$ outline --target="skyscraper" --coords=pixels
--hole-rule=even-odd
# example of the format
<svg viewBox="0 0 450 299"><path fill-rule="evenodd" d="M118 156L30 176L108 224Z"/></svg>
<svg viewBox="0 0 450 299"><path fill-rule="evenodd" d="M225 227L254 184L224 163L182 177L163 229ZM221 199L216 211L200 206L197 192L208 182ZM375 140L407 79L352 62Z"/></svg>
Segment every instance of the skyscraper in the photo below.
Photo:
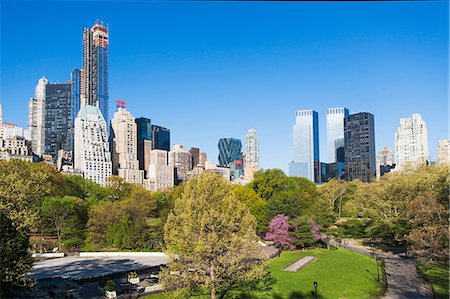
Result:
<svg viewBox="0 0 450 299"><path fill-rule="evenodd" d="M394 163L393 162L393 150L386 146L380 151L379 151L376 157L376 175L377 179L378 179L386 173L388 172L395 167Z"/></svg>
<svg viewBox="0 0 450 299"><path fill-rule="evenodd" d="M396 168L401 169L406 165L416 166L422 164L426 164L428 161L428 140L427 127L420 114L414 114L408 118L400 118L400 125L395 135L396 164L397 163Z"/></svg>
<svg viewBox="0 0 450 299"><path fill-rule="evenodd" d="M168 152L164 150L155 149L150 152L150 163L147 175L147 179L144 180L144 187L149 190L154 191L162 190L168 188L172 187L174 184L174 167L168 164Z"/></svg>
<svg viewBox="0 0 450 299"><path fill-rule="evenodd" d="M137 126L137 158L139 162L139 169L144 170L145 175L147 173L150 162L150 151L153 149L152 144L152 136L151 119L143 117L135 119Z"/></svg>
<svg viewBox="0 0 450 299"><path fill-rule="evenodd" d="M248 130L245 141L245 152L244 171L244 175L247 181L253 181L254 173L259 170L259 141L256 132L254 128Z"/></svg>
<svg viewBox="0 0 450 299"><path fill-rule="evenodd" d="M74 149L75 153L74 166L75 169L83 172L84 178L89 179L105 187L107 178L112 175L112 165L107 134L106 122L100 110L96 106L88 105L82 105L78 114L75 120L75 130Z"/></svg>
<svg viewBox="0 0 450 299"><path fill-rule="evenodd" d="M179 144L175 144L173 148L169 153L168 160L168 164L175 168L175 183L178 184L189 179L190 175L190 171L192 170L192 157L190 153L185 150L183 145Z"/></svg>
<svg viewBox="0 0 450 299"><path fill-rule="evenodd" d="M190 155L191 153L192 161L192 167L194 167L198 165L200 160L200 149L196 147L191 147L191 149L189 151Z"/></svg>
<svg viewBox="0 0 450 299"><path fill-rule="evenodd" d="M151 125L152 131L151 130L152 138L152 143L153 149L159 149L163 150L170 151L170 130L164 127L155 125Z"/></svg>
<svg viewBox="0 0 450 299"><path fill-rule="evenodd" d="M220 166L225 166L230 167L230 174L232 179L236 179L243 175L242 144L240 140L235 138L221 138L218 143L219 154L218 158Z"/></svg>
<svg viewBox="0 0 450 299"><path fill-rule="evenodd" d="M79 110L80 110L81 104L81 70L79 69L74 69L71 73L71 111L72 129L74 126L74 122ZM73 138L73 130L72 132L72 140Z"/></svg>
<svg viewBox="0 0 450 299"><path fill-rule="evenodd" d="M296 115L296 122L293 126L294 160L289 165L289 175L292 176L303 177L317 183L321 181L320 174L319 149L318 126L318 112L311 110L297 110Z"/></svg>
<svg viewBox="0 0 450 299"><path fill-rule="evenodd" d="M447 140L439 140L438 143L438 158L437 162L440 164L446 163L444 164L450 164L450 140L446 139Z"/></svg>
<svg viewBox="0 0 450 299"><path fill-rule="evenodd" d="M113 163L113 174L116 174L125 179L126 182L134 184L143 185L144 171L139 169L139 162L137 159L137 126L135 122L135 118L127 111L125 107L119 107L111 121L111 129L110 133L111 147L111 151Z"/></svg>
<svg viewBox="0 0 450 299"><path fill-rule="evenodd" d="M49 81L43 76L38 82L35 89L35 97L29 100L29 112L28 123L32 141L32 148L33 152L40 156L44 155L45 145L45 107L46 87Z"/></svg>
<svg viewBox="0 0 450 299"><path fill-rule="evenodd" d="M334 108L327 108L327 137L328 159L328 163L334 163L338 162L337 151L340 148L344 148L344 120L349 114L348 108L340 107Z"/></svg>
<svg viewBox="0 0 450 299"><path fill-rule="evenodd" d="M80 73L81 79L80 83L81 87L81 103L83 104L97 106L107 122L109 119L109 114L108 107L109 103L108 82L108 46L109 42L108 35L108 27L107 23L97 20L95 24L90 28L84 28L83 33L83 68Z"/></svg>
<svg viewBox="0 0 450 299"><path fill-rule="evenodd" d="M71 97L71 83L66 83L64 84L46 84L45 111L45 154L53 156L52 157L53 162L56 162L58 155L58 151L61 149L67 151L72 150L73 145L71 137L71 132L73 132L72 126L73 122L72 120Z"/></svg>
<svg viewBox="0 0 450 299"><path fill-rule="evenodd" d="M369 182L376 176L375 146L374 117L372 114L365 112L352 114L345 118L344 126L345 148L345 176L348 181L357 180L364 182Z"/></svg>

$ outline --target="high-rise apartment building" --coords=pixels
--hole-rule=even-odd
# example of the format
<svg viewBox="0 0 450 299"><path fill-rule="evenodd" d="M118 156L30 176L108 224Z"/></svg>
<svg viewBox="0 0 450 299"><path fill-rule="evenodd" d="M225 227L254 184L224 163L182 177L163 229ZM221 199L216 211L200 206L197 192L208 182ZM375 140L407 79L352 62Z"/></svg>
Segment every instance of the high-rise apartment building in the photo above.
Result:
<svg viewBox="0 0 450 299"><path fill-rule="evenodd" d="M58 152L61 149L67 151L72 150L73 145L71 136L73 120L72 122L71 95L71 83L66 83L64 84L46 84L45 95L45 129L44 133L45 139L45 154L52 156L52 161L56 163Z"/></svg>
<svg viewBox="0 0 450 299"><path fill-rule="evenodd" d="M143 117L135 119L137 126L137 156L139 163L139 169L144 170L145 175L148 171L148 167L150 164L150 151L153 149L152 144L152 134L151 119Z"/></svg>
<svg viewBox="0 0 450 299"><path fill-rule="evenodd" d="M28 113L28 122L29 130L31 135L32 147L32 151L39 156L43 156L45 149L45 107L46 89L48 82L47 78L42 77L38 82L35 88L35 97L29 100Z"/></svg>
<svg viewBox="0 0 450 299"><path fill-rule="evenodd" d="M400 170L407 165L415 166L427 163L429 159L428 146L428 134L426 124L423 120L420 114L417 113L408 118L400 118L400 125L395 135L396 167Z"/></svg>
<svg viewBox="0 0 450 299"><path fill-rule="evenodd" d="M199 163L200 159L200 149L196 147L191 147L191 149L189 151L190 155L191 153L192 161L192 167L196 167Z"/></svg>
<svg viewBox="0 0 450 299"><path fill-rule="evenodd" d="M344 120L349 114L348 108L340 107L336 107L334 108L328 108L326 117L327 121L327 137L328 159L328 163L345 162L343 161L338 161L338 157L337 153L338 149L344 149Z"/></svg>
<svg viewBox="0 0 450 299"><path fill-rule="evenodd" d="M292 176L303 177L317 183L321 181L320 174L319 149L318 126L318 112L311 110L298 110L296 113L296 121L293 127L294 160L289 165L289 175Z"/></svg>
<svg viewBox="0 0 450 299"><path fill-rule="evenodd" d="M184 146L180 144L175 144L173 148L169 153L169 158L168 158L170 166L174 167L175 171L175 183L178 184L189 179L190 175L190 171L192 170L192 157L190 152L185 151Z"/></svg>
<svg viewBox="0 0 450 299"><path fill-rule="evenodd" d="M111 121L110 139L113 168L113 173L123 178L126 182L134 184L143 185L144 171L139 169L139 162L137 158L137 126L134 117L123 107L119 107Z"/></svg>
<svg viewBox="0 0 450 299"><path fill-rule="evenodd" d="M90 28L84 28L83 33L83 67L80 73L80 79L81 94L80 98L81 104L97 106L107 122L109 119L109 112L108 108L109 104L108 79L108 47L109 43L108 34L108 27L107 23L97 20L95 24Z"/></svg>
<svg viewBox="0 0 450 299"><path fill-rule="evenodd" d="M380 179L380 177L387 173L392 169L395 167L393 154L393 150L389 147L385 146L382 150L379 151L376 157L376 175L377 179Z"/></svg>
<svg viewBox="0 0 450 299"><path fill-rule="evenodd" d="M72 143L73 145L74 133L73 129L74 127L74 122L77 115L80 109L81 105L81 75L82 71L79 69L74 69L71 73L71 121L72 121L71 125L72 131L70 132Z"/></svg>
<svg viewBox="0 0 450 299"><path fill-rule="evenodd" d="M98 107L90 105L82 105L78 114L75 120L74 159L74 166L75 170L80 170L83 174L84 178L89 179L103 186L107 185L107 180L112 174L112 165L107 132L106 122L101 112Z"/></svg>
<svg viewBox="0 0 450 299"><path fill-rule="evenodd" d="M159 149L167 151L170 151L170 130L164 127L155 125L151 125L152 143L153 149Z"/></svg>
<svg viewBox="0 0 450 299"><path fill-rule="evenodd" d="M247 181L252 181L254 177L254 173L259 170L259 141L256 132L254 128L248 130L245 141L245 149L244 172L244 176Z"/></svg>
<svg viewBox="0 0 450 299"><path fill-rule="evenodd" d="M203 152L200 152L199 157L199 164L201 167L205 167L207 160L207 154Z"/></svg>
<svg viewBox="0 0 450 299"><path fill-rule="evenodd" d="M147 179L144 180L144 186L147 190L154 191L163 190L170 187L174 186L174 167L168 164L168 152L164 150L155 149L150 152L150 163L147 174Z"/></svg>
<svg viewBox="0 0 450 299"><path fill-rule="evenodd" d="M450 164L450 140L446 139L447 140L439 140L438 143L438 161L436 161L440 164L447 163L445 164Z"/></svg>
<svg viewBox="0 0 450 299"><path fill-rule="evenodd" d="M345 120L344 126L345 146L345 176L348 181L357 180L364 182L370 182L376 175L375 144L374 117L371 113L363 112L362 113L350 114Z"/></svg>

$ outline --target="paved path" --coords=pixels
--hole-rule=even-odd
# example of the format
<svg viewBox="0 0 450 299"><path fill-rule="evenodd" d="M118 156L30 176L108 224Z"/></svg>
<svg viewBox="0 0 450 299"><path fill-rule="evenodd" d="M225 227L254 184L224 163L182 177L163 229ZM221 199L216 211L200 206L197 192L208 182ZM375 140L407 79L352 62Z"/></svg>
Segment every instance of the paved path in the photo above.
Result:
<svg viewBox="0 0 450 299"><path fill-rule="evenodd" d="M391 252L375 252L375 255L379 258L384 259L387 284L387 291L383 299L398 299L409 298L413 299L426 298L433 298L433 294L431 288L429 287L418 273L416 268L417 262L412 259L407 259ZM374 255L373 251L368 248L361 245L351 244L346 245L342 245L343 248L370 256Z"/></svg>

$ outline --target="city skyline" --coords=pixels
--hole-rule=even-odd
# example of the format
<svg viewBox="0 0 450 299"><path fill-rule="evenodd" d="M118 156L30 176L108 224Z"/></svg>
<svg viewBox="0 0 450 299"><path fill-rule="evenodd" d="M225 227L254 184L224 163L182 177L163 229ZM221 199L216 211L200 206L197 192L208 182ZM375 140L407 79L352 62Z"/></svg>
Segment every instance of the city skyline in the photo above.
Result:
<svg viewBox="0 0 450 299"><path fill-rule="evenodd" d="M356 20L364 25L361 31L356 30L356 38L345 33L346 26L339 26L329 40L332 29L316 37L318 21L305 29L306 20L296 22L293 27L307 32L301 53L311 57L311 50L323 47L306 66L316 66L311 79L305 78L308 73L300 68L305 61L290 52L302 45L295 38L300 38L283 22L269 33L269 40L278 32L286 32L286 37L279 38L277 47L267 47L263 37L266 27L260 32L251 26L243 27L244 31L237 40L232 38L230 29L225 28L226 12L232 7L237 9L237 22L243 26L243 14L252 7L250 3L239 6L224 3L196 5L206 11L208 16L221 16L214 29L227 33L224 43L207 34L206 38L212 44L197 44L204 31L190 35L194 42L181 44L171 51L166 48L171 42L162 36L168 32L181 34L173 28L150 31L163 43L147 49L148 53L137 53L133 46L130 51L124 50L133 39L126 31L137 25L118 20L113 4L98 16L88 13L78 20L66 23L64 48L45 46L22 57L6 61L12 50L19 51L10 40L16 29L8 28L11 20L5 12L12 8L15 15L27 14L29 6L21 13L13 3L7 3L2 9L2 36L5 41L2 52L3 72L1 98L5 121L27 128L27 100L33 96L33 89L42 74L52 83L67 81L73 68L81 67L81 34L83 26L91 26L93 21L99 18L109 23L111 36L110 49L110 98L126 98L131 113L136 117L148 117L171 130L171 142L200 148L211 157L217 157L216 141L229 136L243 140L248 128L254 127L259 133L262 168L280 168L287 172L287 166L292 156L292 119L296 110L313 109L319 113L320 159L326 161L326 108L344 106L354 113L365 111L374 114L377 152L385 146L394 147L394 137L399 119L417 113L421 114L429 129L429 144L432 161L437 159L437 140L448 138L446 109L435 109L446 104L446 73L447 64L442 63L446 31L437 27L448 18L444 13L439 17L438 9L449 4L439 3L424 6L420 3L376 3L376 13L355 4L346 4L350 9L347 16L361 12L367 16L381 14L391 7L409 7L409 14L399 17L408 24L421 17L431 21L418 32L416 27L410 29L398 28L398 19L388 15L387 22L381 29L365 22L360 15ZM275 18L288 13L287 22L296 20L308 10L326 9L320 13L342 21L332 9L333 4L302 5L290 12L281 6L266 4L254 11L258 24L272 7L277 8ZM335 37L337 33L350 40L350 48L364 50L353 57L343 55L341 42ZM160 10L175 8L167 4L147 4L127 6L125 13L137 12L137 7ZM233 107L228 118L222 113L213 113L222 110L224 100ZM367 52L369 45L375 46L376 61L362 60L375 53ZM253 80L246 79L241 84L236 76L242 68L244 77L257 75ZM249 45L239 38L255 32L258 33ZM266 56L276 58L276 64L259 63ZM320 57L325 58L334 67L331 71L325 64L317 64ZM400 52L409 42L414 46L408 55ZM45 3L38 11L52 5L59 7L64 4ZM382 68L386 78L379 77L383 72L373 72L373 68ZM141 65L147 58L155 68L147 69L148 64ZM346 71L347 63L352 63L356 71ZM146 25L161 24L162 20L157 18ZM247 52L251 49L258 50L254 59ZM206 83L202 81L211 71L213 75ZM181 20L196 12L191 8ZM331 90L327 93L322 89L322 82ZM433 43L420 43L425 36ZM277 51L288 54L286 58L279 57ZM176 9L170 16L177 16L181 13ZM340 72L344 73L343 79L335 78ZM265 84L271 85L272 89L260 88ZM58 33L60 29L56 27L50 36ZM332 78L338 82L332 84L326 81ZM83 4L66 4L81 8ZM250 111L253 107L253 116L243 112ZM235 77L218 83L230 75ZM403 89L393 86L404 83ZM189 73L188 68L193 66L195 70ZM205 20L205 16L192 26ZM187 103L198 108L188 108ZM37 37L30 33L31 40ZM227 67L227 58L232 63ZM321 75L326 76L321 80L317 77ZM206 128L200 133L197 128ZM269 71L275 71L271 77ZM212 84L213 88L204 88ZM39 20L48 24L52 22ZM182 55L193 55L189 58Z"/></svg>

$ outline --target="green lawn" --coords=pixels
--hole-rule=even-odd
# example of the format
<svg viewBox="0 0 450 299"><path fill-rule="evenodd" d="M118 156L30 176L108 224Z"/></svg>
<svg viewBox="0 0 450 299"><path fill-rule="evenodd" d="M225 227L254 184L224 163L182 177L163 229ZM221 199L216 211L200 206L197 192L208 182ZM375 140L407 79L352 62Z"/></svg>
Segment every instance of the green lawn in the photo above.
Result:
<svg viewBox="0 0 450 299"><path fill-rule="evenodd" d="M425 264L417 267L419 271L427 282L431 283L435 297L436 298L449 298L449 262L429 262Z"/></svg>
<svg viewBox="0 0 450 299"><path fill-rule="evenodd" d="M381 290L377 285L375 278L377 274L376 263L373 258L341 249L334 250L316 249L304 251L284 251L280 257L271 260L271 272L273 277L277 280L272 293L254 293L251 297L264 299L275 298L284 298L288 299L303 298L313 298L310 292L314 290L313 282L317 280L319 298L349 298L355 298L359 299L368 298L379 298ZM281 271L284 267L302 257L308 255L317 256L317 260L303 269L296 273L287 272ZM145 297L149 299L157 299L170 298L167 294L163 293ZM370 270L369 274L366 270Z"/></svg>

